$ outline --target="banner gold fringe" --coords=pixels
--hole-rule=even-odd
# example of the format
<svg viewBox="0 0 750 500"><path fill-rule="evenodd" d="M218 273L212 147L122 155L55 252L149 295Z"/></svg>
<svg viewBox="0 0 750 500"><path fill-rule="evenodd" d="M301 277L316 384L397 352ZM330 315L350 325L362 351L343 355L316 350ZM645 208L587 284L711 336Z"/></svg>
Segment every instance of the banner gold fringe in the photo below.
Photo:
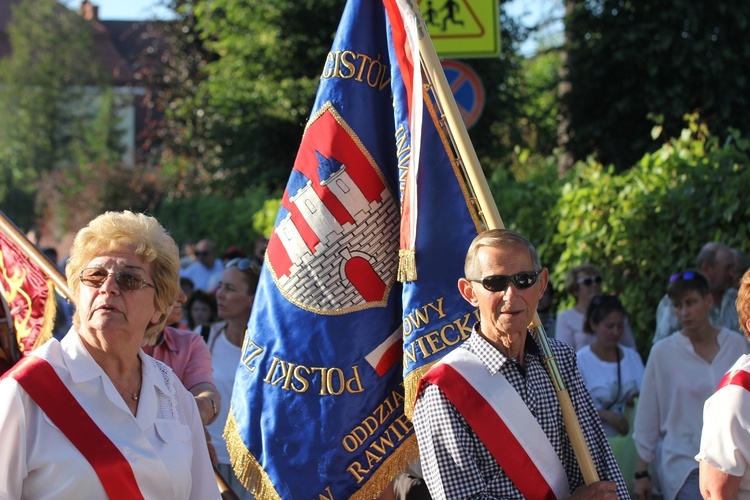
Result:
<svg viewBox="0 0 750 500"><path fill-rule="evenodd" d="M415 249L399 249L399 263L397 275L397 280L400 282L404 282L415 281L417 278L417 274L415 256Z"/></svg>
<svg viewBox="0 0 750 500"><path fill-rule="evenodd" d="M249 451L242 440L237 429L237 425L230 406L230 411L227 420L223 435L226 442L229 453L232 466L237 477L245 487L252 492L256 499L260 500L273 499L280 499L281 497L275 489L269 477L255 458Z"/></svg>
<svg viewBox="0 0 750 500"><path fill-rule="evenodd" d="M243 485L259 500L281 499L269 477L246 447L239 434L236 421L230 408L223 436L227 444L231 463L235 473ZM395 477L408 469L418 458L417 435L413 434L391 454L366 483L349 498L356 500L363 500L377 498L384 489L389 486Z"/></svg>
<svg viewBox="0 0 750 500"><path fill-rule="evenodd" d="M406 470L413 463L418 459L418 450L416 436L417 435L413 434L389 456L373 475L358 491L351 495L350 500L368 500L378 498L385 488L389 486L394 478Z"/></svg>
<svg viewBox="0 0 750 500"><path fill-rule="evenodd" d="M404 392L405 396L404 407L404 414L411 420L413 416L414 405L417 394L420 379L437 361L415 369L404 379Z"/></svg>
<svg viewBox="0 0 750 500"><path fill-rule="evenodd" d="M41 330L34 343L33 350L42 345L53 336L53 332L57 310L56 295L54 283L48 279L46 283L48 292L43 319L43 322Z"/></svg>

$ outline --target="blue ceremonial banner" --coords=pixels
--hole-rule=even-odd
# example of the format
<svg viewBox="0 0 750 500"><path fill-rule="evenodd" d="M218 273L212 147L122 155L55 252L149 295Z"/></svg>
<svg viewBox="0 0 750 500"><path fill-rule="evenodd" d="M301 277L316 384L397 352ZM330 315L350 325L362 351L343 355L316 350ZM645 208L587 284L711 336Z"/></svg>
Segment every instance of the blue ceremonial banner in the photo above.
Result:
<svg viewBox="0 0 750 500"><path fill-rule="evenodd" d="M463 274L464 254L480 226L448 137L438 125L438 110L431 94L424 90L415 42L419 30L406 0L349 0L323 69L315 103L292 170L269 243L238 370L225 434L236 475L261 498L373 498L417 457L416 438L409 417L419 375L468 336L477 314L459 295L456 282Z"/></svg>

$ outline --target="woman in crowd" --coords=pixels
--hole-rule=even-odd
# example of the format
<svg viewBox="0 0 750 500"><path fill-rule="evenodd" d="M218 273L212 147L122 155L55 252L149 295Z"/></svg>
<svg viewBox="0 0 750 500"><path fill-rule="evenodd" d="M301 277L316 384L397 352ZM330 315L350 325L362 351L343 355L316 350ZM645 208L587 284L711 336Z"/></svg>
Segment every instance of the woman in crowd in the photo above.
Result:
<svg viewBox="0 0 750 500"><path fill-rule="evenodd" d="M610 295L598 295L590 303L583 330L595 336L593 342L579 350L577 355L580 372L596 406L607 436L625 435L630 430L625 414L626 407L633 407L633 400L639 393L644 371L644 366L639 354L634 349L620 346L619 342L623 335L627 313L618 297Z"/></svg>
<svg viewBox="0 0 750 500"><path fill-rule="evenodd" d="M579 370L591 396L629 489L633 487L632 476L634 472L637 458L632 438L632 420L634 401L639 392L644 372L644 366L639 354L633 349L618 345L624 333L627 313L618 297L610 295L598 295L591 300L583 327L584 331L594 336L594 341L577 352Z"/></svg>
<svg viewBox="0 0 750 500"><path fill-rule="evenodd" d="M231 397L236 371L241 358L241 350L260 274L260 270L256 261L250 258L235 258L227 263L221 277L216 295L219 315L223 320L212 325L208 345L211 352L215 381L223 401L218 417L207 429L216 452L219 470L228 481L231 488L238 494L243 493L243 498L252 499L253 497L236 477L230 463L229 453L223 435L229 413Z"/></svg>
<svg viewBox="0 0 750 500"><path fill-rule="evenodd" d="M665 500L701 498L698 482L698 462L694 459L699 450L704 402L714 391L722 377L741 353L748 353L748 343L739 333L712 325L708 319L713 300L707 279L696 271L687 271L671 276L667 292L682 329L659 341L653 346L647 362L635 419L634 438L638 455L635 477L636 481L634 492L637 498L651 498L652 488L649 467L655 472Z"/></svg>
<svg viewBox="0 0 750 500"><path fill-rule="evenodd" d="M106 212L77 233L66 269L68 285L75 300L76 310L71 331L60 341L50 340L21 361L0 382L0 493L10 498L154 498L199 499L219 498L196 403L169 368L141 352L141 344L152 340L162 330L177 295L179 259L176 245L154 218L130 212Z"/></svg>
<svg viewBox="0 0 750 500"><path fill-rule="evenodd" d="M595 336L584 331L583 326L587 310L592 298L602 293L602 277L597 268L590 264L582 264L569 270L566 276L565 288L575 299L574 307L560 312L556 317L555 338L569 344L576 351L593 342ZM635 342L629 326L626 320L624 335L619 343L624 346L635 348Z"/></svg>
<svg viewBox="0 0 750 500"><path fill-rule="evenodd" d="M750 419L750 356L742 355L722 379L716 392L705 403L703 418L703 426L699 453L696 457L699 461L700 490L704 498L750 498ZM750 270L742 276L736 302L741 330L750 339Z"/></svg>
<svg viewBox="0 0 750 500"><path fill-rule="evenodd" d="M202 290L195 290L189 297L186 304L187 316L187 327L191 330L200 333L204 340L208 339L210 327L217 319L217 308L216 297L211 293L206 292Z"/></svg>

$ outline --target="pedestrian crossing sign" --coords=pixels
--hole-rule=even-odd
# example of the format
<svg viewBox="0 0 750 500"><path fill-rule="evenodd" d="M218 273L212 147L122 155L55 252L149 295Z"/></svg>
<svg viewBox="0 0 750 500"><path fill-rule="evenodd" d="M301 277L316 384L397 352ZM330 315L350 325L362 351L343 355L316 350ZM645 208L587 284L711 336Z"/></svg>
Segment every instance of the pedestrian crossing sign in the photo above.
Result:
<svg viewBox="0 0 750 500"><path fill-rule="evenodd" d="M498 2L494 0L418 0L420 9L438 55L442 58L470 58L493 57L499 56L500 48Z"/></svg>

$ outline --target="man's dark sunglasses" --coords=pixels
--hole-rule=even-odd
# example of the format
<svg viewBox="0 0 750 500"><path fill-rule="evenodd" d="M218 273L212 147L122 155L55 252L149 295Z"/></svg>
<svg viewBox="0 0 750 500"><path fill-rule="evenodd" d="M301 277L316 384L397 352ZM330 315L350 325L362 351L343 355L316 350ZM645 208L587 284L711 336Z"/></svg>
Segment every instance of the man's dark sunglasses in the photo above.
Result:
<svg viewBox="0 0 750 500"><path fill-rule="evenodd" d="M469 280L471 281L481 283L486 290L493 292L505 291L511 282L515 285L516 289L521 290L527 289L534 285L538 279L539 271L523 271L511 276L505 275L493 275L485 277L479 280Z"/></svg>

